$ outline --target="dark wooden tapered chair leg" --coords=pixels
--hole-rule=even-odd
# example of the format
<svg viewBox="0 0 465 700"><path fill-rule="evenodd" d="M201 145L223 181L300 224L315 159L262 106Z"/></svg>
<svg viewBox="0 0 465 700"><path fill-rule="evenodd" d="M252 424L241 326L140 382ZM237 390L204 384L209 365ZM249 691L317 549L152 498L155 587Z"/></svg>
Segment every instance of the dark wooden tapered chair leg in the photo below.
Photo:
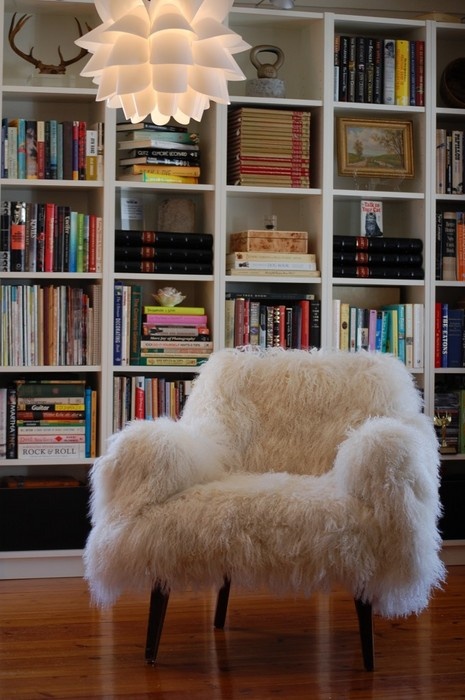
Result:
<svg viewBox="0 0 465 700"><path fill-rule="evenodd" d="M214 621L214 627L217 629L222 629L224 628L229 598L231 581L229 578L225 577L223 585L220 589L218 594L216 607Z"/></svg>
<svg viewBox="0 0 465 700"><path fill-rule="evenodd" d="M147 632L145 655L146 662L150 664L154 664L156 659L165 617L167 607L169 599L169 589L162 585L160 581L157 581L151 593Z"/></svg>
<svg viewBox="0 0 465 700"><path fill-rule="evenodd" d="M363 658L366 671L374 671L374 643L373 630L372 607L371 603L364 602L359 599L355 599L355 604L358 617L361 643Z"/></svg>

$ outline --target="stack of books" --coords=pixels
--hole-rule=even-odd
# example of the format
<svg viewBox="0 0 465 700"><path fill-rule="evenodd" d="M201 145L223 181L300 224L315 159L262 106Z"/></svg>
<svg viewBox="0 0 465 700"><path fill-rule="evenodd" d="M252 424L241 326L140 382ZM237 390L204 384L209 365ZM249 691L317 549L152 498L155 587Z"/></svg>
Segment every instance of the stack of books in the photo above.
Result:
<svg viewBox="0 0 465 700"><path fill-rule="evenodd" d="M38 381L30 380L17 380L7 390L7 423L6 458L38 460L96 457L96 413L97 393L82 380L78 379L54 380L43 379Z"/></svg>
<svg viewBox="0 0 465 700"><path fill-rule="evenodd" d="M333 240L333 277L373 278L380 279L411 279L420 280L424 278L423 261L423 243L421 239L415 238L391 237L375 237L334 235Z"/></svg>
<svg viewBox="0 0 465 700"><path fill-rule="evenodd" d="M276 186L304 188L310 187L310 113L296 110L255 108L251 107L239 107L230 109L228 119L228 185Z"/></svg>
<svg viewBox="0 0 465 700"><path fill-rule="evenodd" d="M161 365L198 366L207 360L213 349L213 345L208 327L208 318L204 307L191 307L185 306L165 307L146 305L143 309L139 365Z"/></svg>
<svg viewBox="0 0 465 700"><path fill-rule="evenodd" d="M115 233L115 272L176 274L209 275L213 274L213 235L206 233L191 233L156 231L133 231L118 229Z"/></svg>
<svg viewBox="0 0 465 700"><path fill-rule="evenodd" d="M320 273L317 269L316 258L315 254L307 252L308 240L308 233L303 231L250 230L230 234L229 243L230 252L226 257L226 271L228 275L253 276L318 277Z"/></svg>
<svg viewBox="0 0 465 700"><path fill-rule="evenodd" d="M171 182L185 184L195 184L199 182L200 172L200 155L199 138L197 134L188 132L187 127L170 125L161 126L146 122L135 124L124 122L117 125L120 170L119 179L147 182Z"/></svg>

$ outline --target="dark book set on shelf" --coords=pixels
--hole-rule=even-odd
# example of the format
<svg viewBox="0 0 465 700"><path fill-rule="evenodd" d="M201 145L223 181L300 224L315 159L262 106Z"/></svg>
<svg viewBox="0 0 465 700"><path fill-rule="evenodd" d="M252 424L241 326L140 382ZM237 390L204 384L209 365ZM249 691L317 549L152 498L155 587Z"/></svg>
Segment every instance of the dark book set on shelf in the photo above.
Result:
<svg viewBox="0 0 465 700"><path fill-rule="evenodd" d="M423 243L420 238L385 237L376 237L336 235L333 238L333 277L375 278L379 279L420 280L424 279L423 259L422 255Z"/></svg>
<svg viewBox="0 0 465 700"><path fill-rule="evenodd" d="M442 210L438 209L436 213L436 255L435 259L436 267L436 279L446 281L465 281L465 211L451 210Z"/></svg>
<svg viewBox="0 0 465 700"><path fill-rule="evenodd" d="M436 194L464 194L464 174L465 162L463 153L464 151L464 129L448 129L440 127L436 129Z"/></svg>
<svg viewBox="0 0 465 700"><path fill-rule="evenodd" d="M425 44L423 40L408 40L397 38L383 38L336 34L335 38L334 51L334 97L336 101L408 106L424 106L425 64Z"/></svg>
<svg viewBox="0 0 465 700"><path fill-rule="evenodd" d="M435 332L434 355L434 364L436 368L461 368L465 367L465 329L464 325L465 301L452 303L442 302L437 301L435 304Z"/></svg>
<svg viewBox="0 0 465 700"><path fill-rule="evenodd" d="M2 451L0 458L15 459L40 460L96 457L97 441L97 392L82 379L45 380L16 379L6 387L0 388L0 427Z"/></svg>
<svg viewBox="0 0 465 700"><path fill-rule="evenodd" d="M183 306L167 307L146 305L142 305L142 286L135 284L125 284L116 280L114 288L114 366L139 365L144 366L198 366L204 363L213 350L208 323L208 317L204 307L193 307Z"/></svg>
<svg viewBox="0 0 465 700"><path fill-rule="evenodd" d="M162 416L168 416L174 419L178 419L192 387L192 379L176 377L171 378L159 376L127 375L116 375L114 379L113 394L113 431L121 430L128 421L138 419L152 420Z"/></svg>
<svg viewBox="0 0 465 700"><path fill-rule="evenodd" d="M142 122L136 125L124 122L117 125L119 156L119 179L146 182L171 182L189 184L195 184L199 182L201 172L200 167L200 150L198 134L189 132L187 127L177 126L160 126L147 122Z"/></svg>
<svg viewBox="0 0 465 700"><path fill-rule="evenodd" d="M208 233L191 233L156 231L137 231L115 230L115 272L119 272L209 275L213 274L213 235Z"/></svg>
<svg viewBox="0 0 465 700"><path fill-rule="evenodd" d="M227 179L229 185L255 185L306 188L310 187L310 127L311 115L309 111L247 107L231 107L228 113L228 148Z"/></svg>
<svg viewBox="0 0 465 700"><path fill-rule="evenodd" d="M73 210L70 206L57 204L52 202L34 203L23 201L2 201L0 213L0 271L53 272L102 272L103 222L102 217Z"/></svg>
<svg viewBox="0 0 465 700"><path fill-rule="evenodd" d="M227 292L225 302L225 347L237 347L245 345L252 345L264 348L275 347L303 349L307 350L313 347L321 347L321 302L311 294L304 294L297 292L261 292L253 293Z"/></svg>
<svg viewBox="0 0 465 700"><path fill-rule="evenodd" d="M60 121L56 119L42 120L31 120L23 117L13 118L4 117L2 121L1 142L1 177L11 179L84 180L99 180L103 178L103 162L104 124L100 122L90 125L85 121Z"/></svg>

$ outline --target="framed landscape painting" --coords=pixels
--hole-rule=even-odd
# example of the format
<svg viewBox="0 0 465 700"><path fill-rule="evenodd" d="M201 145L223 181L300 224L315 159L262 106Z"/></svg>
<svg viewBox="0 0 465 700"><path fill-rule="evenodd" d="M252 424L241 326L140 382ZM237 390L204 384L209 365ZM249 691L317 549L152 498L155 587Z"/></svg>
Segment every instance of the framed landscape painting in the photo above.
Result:
<svg viewBox="0 0 465 700"><path fill-rule="evenodd" d="M377 177L410 178L414 177L412 122L396 120L371 120L340 117L337 122L337 137L338 169L340 175L363 177Z"/></svg>

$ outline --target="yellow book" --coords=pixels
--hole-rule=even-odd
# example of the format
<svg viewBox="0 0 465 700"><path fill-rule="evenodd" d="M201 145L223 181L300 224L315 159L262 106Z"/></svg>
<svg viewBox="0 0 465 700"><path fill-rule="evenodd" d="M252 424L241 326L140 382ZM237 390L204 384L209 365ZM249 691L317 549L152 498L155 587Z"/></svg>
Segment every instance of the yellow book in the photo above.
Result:
<svg viewBox="0 0 465 700"><path fill-rule="evenodd" d="M341 302L340 309L340 325L339 342L339 346L340 350L349 351L349 336L350 314L350 304L346 302Z"/></svg>
<svg viewBox="0 0 465 700"><path fill-rule="evenodd" d="M401 106L408 106L410 101L410 84L409 61L409 40L396 39L395 60L395 104Z"/></svg>

